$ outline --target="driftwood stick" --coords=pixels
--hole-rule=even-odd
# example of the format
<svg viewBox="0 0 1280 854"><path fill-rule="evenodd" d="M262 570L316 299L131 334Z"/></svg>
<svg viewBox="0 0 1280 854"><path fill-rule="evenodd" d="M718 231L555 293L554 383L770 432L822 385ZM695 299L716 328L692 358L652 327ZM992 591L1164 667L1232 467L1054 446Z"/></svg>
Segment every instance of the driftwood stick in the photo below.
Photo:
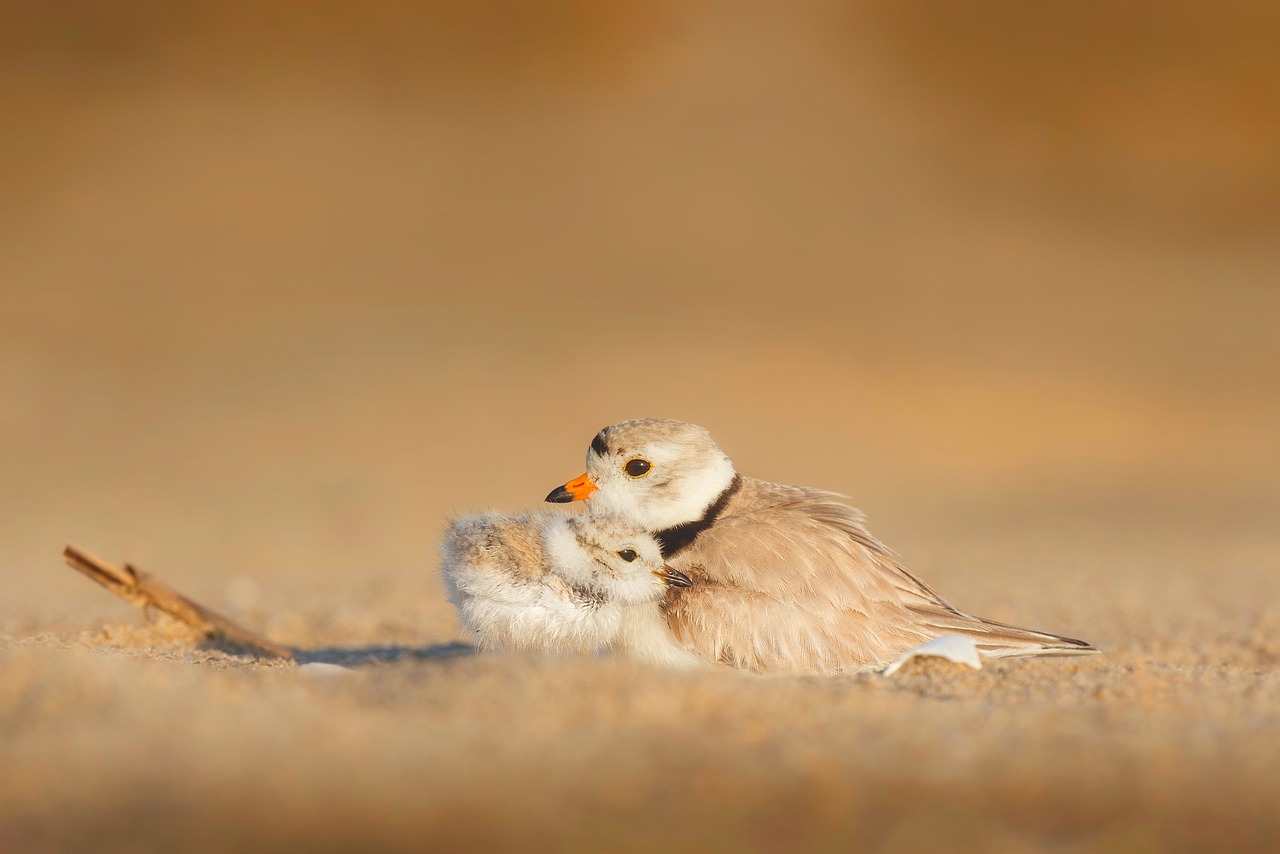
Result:
<svg viewBox="0 0 1280 854"><path fill-rule="evenodd" d="M257 649L270 657L293 660L294 652L244 628L185 597L171 588L128 564L121 569L71 544L64 549L63 557L70 566L101 585L117 596L138 607L153 607L190 626L207 636L216 635L236 645Z"/></svg>

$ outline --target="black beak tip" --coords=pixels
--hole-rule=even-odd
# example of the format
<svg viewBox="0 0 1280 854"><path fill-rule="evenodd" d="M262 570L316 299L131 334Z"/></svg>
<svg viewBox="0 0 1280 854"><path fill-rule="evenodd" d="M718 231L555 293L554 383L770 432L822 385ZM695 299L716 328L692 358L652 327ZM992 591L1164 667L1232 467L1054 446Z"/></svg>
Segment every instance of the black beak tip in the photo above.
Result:
<svg viewBox="0 0 1280 854"><path fill-rule="evenodd" d="M573 501L573 496L563 485L557 487L548 494L544 501L551 503L569 503Z"/></svg>
<svg viewBox="0 0 1280 854"><path fill-rule="evenodd" d="M668 567L665 571L666 578L669 585L682 588L689 588L693 586L693 582L688 576L681 572Z"/></svg>

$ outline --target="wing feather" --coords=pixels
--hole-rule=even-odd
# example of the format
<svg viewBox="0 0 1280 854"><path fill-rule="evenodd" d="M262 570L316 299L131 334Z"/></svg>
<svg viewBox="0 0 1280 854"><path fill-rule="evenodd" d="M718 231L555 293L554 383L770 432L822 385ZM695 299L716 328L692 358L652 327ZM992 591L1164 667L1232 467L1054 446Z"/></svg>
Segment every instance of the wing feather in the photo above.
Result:
<svg viewBox="0 0 1280 854"><path fill-rule="evenodd" d="M1083 642L987 621L961 612L897 562L897 556L868 531L862 514L833 493L744 479L743 490L718 521L670 562L694 581L692 588L669 590L663 610L675 635L702 658L756 671L839 672L885 664L910 649L944 633L972 636L988 656L1063 654L1095 651Z"/></svg>

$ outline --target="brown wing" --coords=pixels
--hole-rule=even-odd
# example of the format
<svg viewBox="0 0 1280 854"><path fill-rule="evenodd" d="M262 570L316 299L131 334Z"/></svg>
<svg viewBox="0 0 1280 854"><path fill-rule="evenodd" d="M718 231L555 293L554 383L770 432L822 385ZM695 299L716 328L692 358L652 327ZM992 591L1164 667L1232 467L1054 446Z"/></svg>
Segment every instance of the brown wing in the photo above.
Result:
<svg viewBox="0 0 1280 854"><path fill-rule="evenodd" d="M498 571L515 578L534 580L544 577L549 572L540 536L542 521L540 514L515 515L492 513L460 518L451 524L443 545L445 551L455 562L476 570Z"/></svg>
<svg viewBox="0 0 1280 854"><path fill-rule="evenodd" d="M536 513L527 515L504 518L494 523L493 540L495 549L501 550L513 576L534 580L545 577L548 573L548 566L541 538L542 519Z"/></svg>
<svg viewBox="0 0 1280 854"><path fill-rule="evenodd" d="M702 658L757 671L834 672L887 663L911 648L943 633L972 635L989 654L1034 654L1047 651L1046 644L1081 643L984 621L959 612L922 581L900 566L892 553L866 530L861 513L830 493L746 480L742 491L718 522L670 562L693 579L692 588L669 591L663 608L673 632Z"/></svg>

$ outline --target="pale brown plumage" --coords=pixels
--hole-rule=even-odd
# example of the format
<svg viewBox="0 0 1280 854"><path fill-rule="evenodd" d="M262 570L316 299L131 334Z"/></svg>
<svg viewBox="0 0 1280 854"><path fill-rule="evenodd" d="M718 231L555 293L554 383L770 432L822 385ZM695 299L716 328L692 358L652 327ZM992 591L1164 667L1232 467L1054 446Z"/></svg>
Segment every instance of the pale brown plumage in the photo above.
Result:
<svg viewBox="0 0 1280 854"><path fill-rule="evenodd" d="M780 485L745 477L714 524L667 562L690 576L692 587L668 591L663 610L674 635L705 659L755 671L836 672L884 664L916 646L944 633L972 636L984 655L1072 654L1095 651L1082 642L1000 624L963 614L899 564L894 555L865 529L861 512L843 503L840 496L818 490Z"/></svg>
<svg viewBox="0 0 1280 854"><path fill-rule="evenodd" d="M703 659L757 672L837 673L885 665L918 645L945 634L970 636L986 657L1069 655L1097 652L1086 642L997 623L961 612L898 563L896 556L867 531L862 514L834 492L776 484L741 476L704 428L678 421L643 419L617 423L599 432L587 454L587 475L553 491L547 500L557 502L588 498L589 511L617 514L636 521L656 535L668 563L692 579L691 587L667 591L662 610L674 636Z"/></svg>

